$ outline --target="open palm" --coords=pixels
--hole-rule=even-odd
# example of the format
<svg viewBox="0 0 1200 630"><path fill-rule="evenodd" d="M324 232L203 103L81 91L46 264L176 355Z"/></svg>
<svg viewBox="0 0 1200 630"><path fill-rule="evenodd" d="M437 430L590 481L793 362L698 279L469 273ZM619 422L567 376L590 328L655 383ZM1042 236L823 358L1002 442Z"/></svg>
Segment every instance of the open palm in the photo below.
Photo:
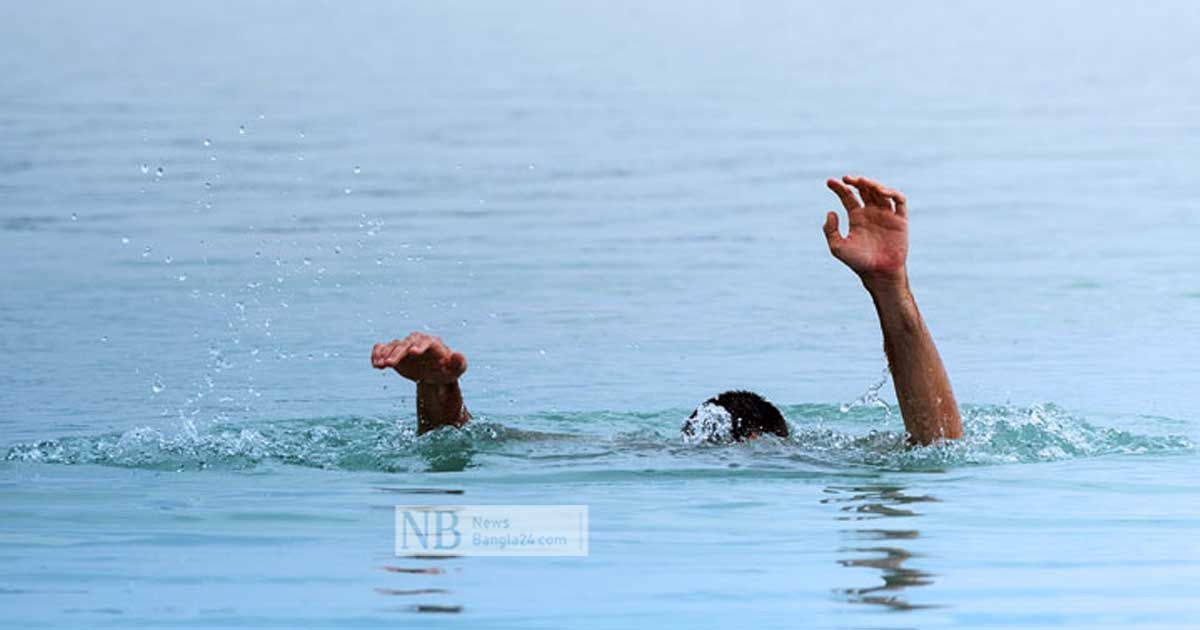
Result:
<svg viewBox="0 0 1200 630"><path fill-rule="evenodd" d="M841 200L849 218L849 233L843 237L840 232L838 214L832 211L827 215L824 230L831 253L866 281L881 278L898 277L904 273L908 247L906 199L902 194L866 178L846 176L841 181L830 179L826 184Z"/></svg>

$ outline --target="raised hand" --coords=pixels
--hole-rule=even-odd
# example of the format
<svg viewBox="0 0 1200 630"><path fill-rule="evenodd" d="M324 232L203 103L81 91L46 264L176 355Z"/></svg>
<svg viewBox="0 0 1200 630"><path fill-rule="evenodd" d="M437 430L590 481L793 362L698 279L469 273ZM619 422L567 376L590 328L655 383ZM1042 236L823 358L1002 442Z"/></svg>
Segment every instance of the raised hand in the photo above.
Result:
<svg viewBox="0 0 1200 630"><path fill-rule="evenodd" d="M874 302L882 330L885 350L906 429L913 444L930 444L939 440L962 437L961 417L944 365L909 288L906 267L908 247L907 205L904 195L867 178L847 176L840 181L829 179L826 184L841 200L849 217L849 233L842 237L836 212L828 212L824 229L831 253L858 274Z"/></svg>
<svg viewBox="0 0 1200 630"><path fill-rule="evenodd" d="M826 184L841 200L849 219L849 232L844 238L840 233L838 214L832 211L827 214L824 230L831 253L856 273L866 283L899 281L905 279L908 244L907 207L904 195L867 178L846 176L840 181L830 178ZM856 196L855 188L861 197Z"/></svg>
<svg viewBox="0 0 1200 630"><path fill-rule="evenodd" d="M375 344L372 351L372 365L378 369L393 368L403 377L418 383L437 385L445 385L457 382L467 368L466 358L463 354L451 351L440 338L414 331L403 340L394 340L389 343Z"/></svg>

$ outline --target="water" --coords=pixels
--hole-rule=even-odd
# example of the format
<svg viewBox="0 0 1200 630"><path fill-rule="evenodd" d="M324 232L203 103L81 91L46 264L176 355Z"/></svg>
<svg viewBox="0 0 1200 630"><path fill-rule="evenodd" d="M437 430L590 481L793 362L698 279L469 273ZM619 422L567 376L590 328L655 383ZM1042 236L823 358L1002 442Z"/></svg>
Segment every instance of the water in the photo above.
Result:
<svg viewBox="0 0 1200 630"><path fill-rule="evenodd" d="M938 3L874 4L853 14L831 5L550 4L404 3L368 7L242 3L232 7L46 2L10 7L0 31L0 453L0 625L99 627L411 626L474 627L784 626L829 627L1183 627L1200 624L1197 344L1200 302L1194 170L1200 158L1198 8L1183 1L1136 8L1060 2L951 7ZM966 411L967 440L947 447L906 450L888 383L876 389L883 360L868 297L825 251L819 225L835 203L820 182L842 172L868 173L905 191L911 201L913 285ZM591 507L590 558L424 561L392 556L391 505L414 502L585 503ZM370 345L415 330L436 331L472 360L463 390L480 421L468 431L414 438L411 386L368 367ZM733 387L751 388L784 405L794 436L736 448L684 445L677 427L698 401Z"/></svg>

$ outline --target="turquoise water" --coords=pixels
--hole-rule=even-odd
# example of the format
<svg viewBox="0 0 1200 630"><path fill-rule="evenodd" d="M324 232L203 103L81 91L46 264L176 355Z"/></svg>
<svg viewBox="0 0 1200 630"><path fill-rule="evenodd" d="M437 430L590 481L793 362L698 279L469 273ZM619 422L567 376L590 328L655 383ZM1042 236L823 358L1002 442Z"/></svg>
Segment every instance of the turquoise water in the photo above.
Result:
<svg viewBox="0 0 1200 630"><path fill-rule="evenodd" d="M1199 8L1183 2L1116 8L1085 3L869 4L853 16L831 4L724 7L673 3L294 5L243 3L226 6L47 2L7 8L0 24L0 592L0 625L16 627L696 627L1185 627L1200 624L1200 435L1197 357L1200 311L1195 168L1200 163ZM820 182L843 172L866 172L907 192L911 204L913 285L965 409L966 440L937 448L904 449L869 298L827 252L818 226L835 203ZM588 504L592 535L588 559L398 558L392 554L392 505L413 503ZM472 360L462 387L478 420L470 429L415 438L411 386L369 368L370 345L416 330L435 331ZM728 388L751 388L782 405L793 436L733 447L684 444L677 429L695 404Z"/></svg>

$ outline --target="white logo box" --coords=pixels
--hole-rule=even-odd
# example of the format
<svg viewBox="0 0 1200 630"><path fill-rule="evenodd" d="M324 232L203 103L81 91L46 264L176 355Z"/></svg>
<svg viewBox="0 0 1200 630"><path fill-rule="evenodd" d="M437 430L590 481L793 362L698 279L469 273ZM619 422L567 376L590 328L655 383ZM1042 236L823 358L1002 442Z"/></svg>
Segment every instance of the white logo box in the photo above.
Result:
<svg viewBox="0 0 1200 630"><path fill-rule="evenodd" d="M584 557L588 555L588 505L396 505L395 510L395 552L397 556L444 556L541 557Z"/></svg>

